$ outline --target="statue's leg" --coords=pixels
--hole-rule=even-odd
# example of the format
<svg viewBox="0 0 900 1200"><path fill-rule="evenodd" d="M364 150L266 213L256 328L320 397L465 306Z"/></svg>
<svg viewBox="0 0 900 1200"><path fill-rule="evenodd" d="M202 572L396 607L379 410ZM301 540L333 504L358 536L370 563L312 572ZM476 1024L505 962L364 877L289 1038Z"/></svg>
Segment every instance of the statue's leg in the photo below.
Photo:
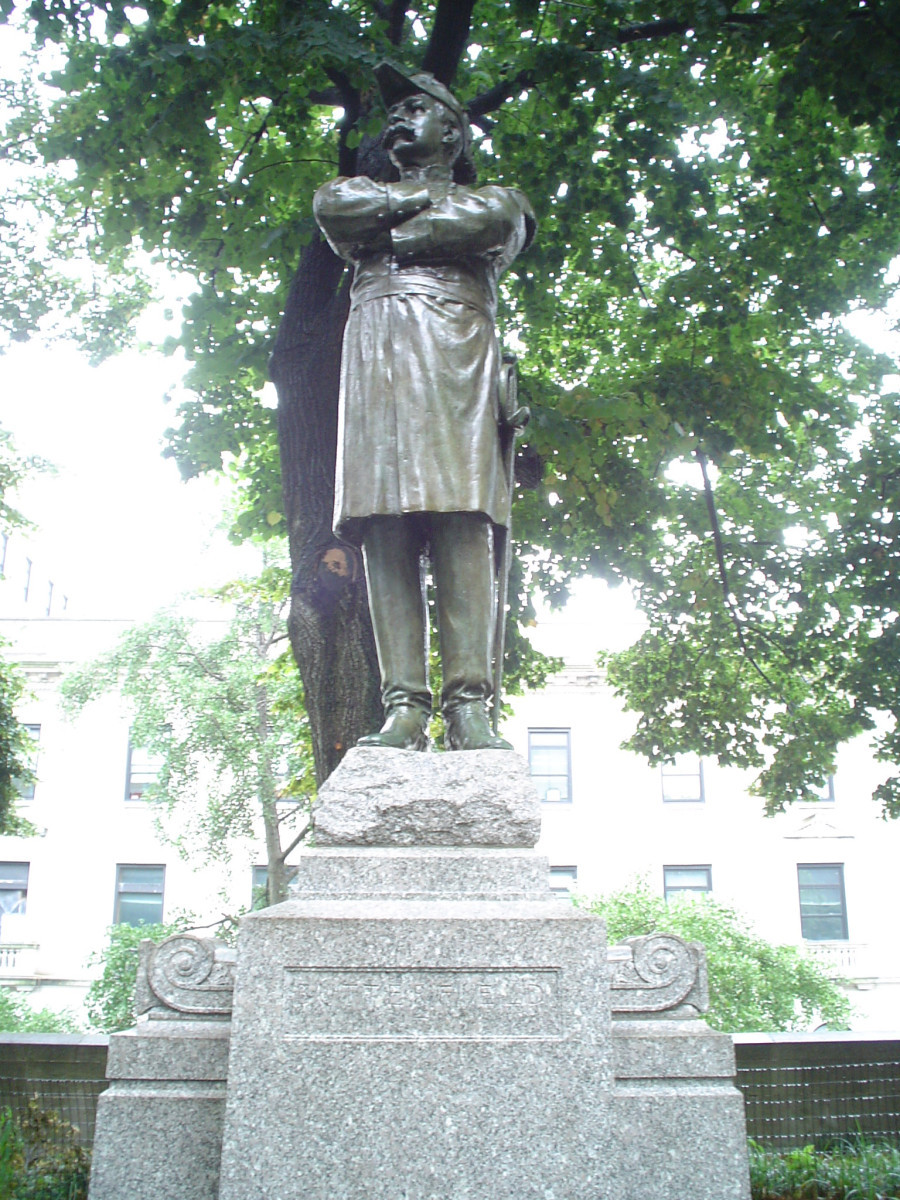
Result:
<svg viewBox="0 0 900 1200"><path fill-rule="evenodd" d="M492 734L485 706L492 693L492 656L494 629L494 559L490 524L486 517L473 513L443 513L430 516L432 565L435 587L443 681L441 701L445 724L445 747L450 750L511 749L510 743Z"/></svg>
<svg viewBox="0 0 900 1200"><path fill-rule="evenodd" d="M370 517L363 534L363 549L370 608L382 680L382 697L386 719L381 731L362 738L357 744L415 750L427 749L427 725L431 712L431 697L427 679L426 604L420 564L421 536L417 523L406 516Z"/></svg>

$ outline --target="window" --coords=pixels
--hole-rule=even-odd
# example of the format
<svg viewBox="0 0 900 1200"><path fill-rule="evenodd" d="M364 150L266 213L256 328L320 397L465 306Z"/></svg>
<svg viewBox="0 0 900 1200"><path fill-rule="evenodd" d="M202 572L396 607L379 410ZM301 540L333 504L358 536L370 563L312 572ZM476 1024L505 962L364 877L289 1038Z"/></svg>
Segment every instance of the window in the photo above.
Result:
<svg viewBox="0 0 900 1200"><path fill-rule="evenodd" d="M125 865L119 864L117 869L114 923L136 926L161 922L163 917L163 904L165 865Z"/></svg>
<svg viewBox="0 0 900 1200"><path fill-rule="evenodd" d="M802 938L813 941L830 940L847 940L848 929L843 876L843 864L798 864L798 880Z"/></svg>
<svg viewBox="0 0 900 1200"><path fill-rule="evenodd" d="M711 875L711 865L691 865L689 866L664 866L664 895L667 902L677 895L690 895L695 896L708 894L712 892Z"/></svg>
<svg viewBox="0 0 900 1200"><path fill-rule="evenodd" d="M38 750L37 745L40 739L41 724L23 723L21 727L31 739L34 744L33 748L29 751L26 757L26 762L30 771L36 772L38 763ZM29 801L34 799L36 783L34 779L28 781L16 779L14 783L18 795L21 800Z"/></svg>
<svg viewBox="0 0 900 1200"><path fill-rule="evenodd" d="M162 756L150 754L146 749L135 746L129 740L126 776L125 797L126 801L138 801L142 800L147 789L156 781L159 770L163 763Z"/></svg>
<svg viewBox="0 0 900 1200"><path fill-rule="evenodd" d="M702 763L697 755L680 755L675 758L674 762L661 765L662 797L664 802L703 802L705 798L703 784Z"/></svg>
<svg viewBox="0 0 900 1200"><path fill-rule="evenodd" d="M24 914L26 909L29 869L29 862L0 862L0 921L4 914Z"/></svg>
<svg viewBox="0 0 900 1200"><path fill-rule="evenodd" d="M570 729L534 729L529 731L528 753L530 772L541 802L570 802L571 796Z"/></svg>
<svg viewBox="0 0 900 1200"><path fill-rule="evenodd" d="M567 895L573 891L577 880L577 866L551 866L549 871L550 889L554 894Z"/></svg>
<svg viewBox="0 0 900 1200"><path fill-rule="evenodd" d="M815 798L814 802L819 803L835 803L834 780L833 776L829 775L823 785L812 788Z"/></svg>

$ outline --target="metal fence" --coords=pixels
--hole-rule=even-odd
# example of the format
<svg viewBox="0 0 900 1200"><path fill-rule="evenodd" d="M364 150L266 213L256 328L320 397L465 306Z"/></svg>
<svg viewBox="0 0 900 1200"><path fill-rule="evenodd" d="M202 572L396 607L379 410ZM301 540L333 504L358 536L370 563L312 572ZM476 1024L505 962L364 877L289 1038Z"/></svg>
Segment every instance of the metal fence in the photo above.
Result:
<svg viewBox="0 0 900 1200"><path fill-rule="evenodd" d="M737 1065L737 1083L744 1096L749 1136L760 1143L777 1149L813 1144L823 1148L835 1141L859 1137L900 1142L900 1038L856 1033L829 1033L825 1034L739 1034L734 1036Z"/></svg>
<svg viewBox="0 0 900 1200"><path fill-rule="evenodd" d="M105 1035L70 1035L0 1033L0 1110L9 1107L17 1120L24 1117L30 1100L36 1099L40 1108L56 1112L77 1129L80 1143L88 1149L93 1143L98 1096L107 1087L105 1079L108 1039Z"/></svg>
<svg viewBox="0 0 900 1200"><path fill-rule="evenodd" d="M842 1034L735 1034L737 1083L745 1098L748 1136L775 1149L815 1144L823 1147L836 1140L859 1136L900 1142L900 1038L850 1033ZM9 1106L17 1117L24 1115L28 1101L35 1096L42 1108L54 1110L78 1128L82 1144L89 1147L93 1141L97 1098L105 1088L107 1037L30 1034L0 1034L0 1109Z"/></svg>

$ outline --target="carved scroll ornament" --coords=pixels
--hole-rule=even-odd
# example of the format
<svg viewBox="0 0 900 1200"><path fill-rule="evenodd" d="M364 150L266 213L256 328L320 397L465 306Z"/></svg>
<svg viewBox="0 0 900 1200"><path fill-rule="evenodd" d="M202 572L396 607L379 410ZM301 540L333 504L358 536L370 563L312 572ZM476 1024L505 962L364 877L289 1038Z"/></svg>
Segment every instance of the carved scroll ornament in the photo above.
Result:
<svg viewBox="0 0 900 1200"><path fill-rule="evenodd" d="M175 1013L203 1017L228 1016L232 1010L235 964L234 951L210 938L205 938L189 933L181 933L168 938L157 945L146 939L140 946L140 964L136 992L136 1010L138 1015L169 1010Z"/></svg>
<svg viewBox="0 0 900 1200"><path fill-rule="evenodd" d="M687 942L673 934L656 933L628 939L621 944L609 948L611 1000L612 1013L621 1015L662 1014L685 1016L698 1015L708 1010L708 990L705 952L700 945Z"/></svg>

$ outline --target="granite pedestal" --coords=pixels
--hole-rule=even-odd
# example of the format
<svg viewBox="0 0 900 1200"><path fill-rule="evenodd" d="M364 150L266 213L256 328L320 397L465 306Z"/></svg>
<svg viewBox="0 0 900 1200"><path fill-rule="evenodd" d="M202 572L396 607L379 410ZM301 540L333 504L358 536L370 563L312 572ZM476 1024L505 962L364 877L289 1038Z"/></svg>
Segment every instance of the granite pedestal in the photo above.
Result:
<svg viewBox="0 0 900 1200"><path fill-rule="evenodd" d="M508 804L492 778L493 825L467 806L481 753L442 755L436 771L458 775L443 803L440 776L428 779L427 816L417 818L417 836L432 843L406 846L397 814L404 803L384 781L423 756L377 751L369 770L385 769L380 784L356 799L358 775L324 790L331 844L304 852L290 901L245 918L235 960L199 939L193 952L188 938L147 953L141 996L149 1017L137 1030L112 1038L111 1087L100 1115L92 1200L455 1200L749 1200L742 1100L733 1085L732 1039L711 1031L699 1017L705 1003L705 964L700 949L663 934L607 950L603 922L550 893L547 860L534 853L533 793L520 765L511 764ZM493 826L504 844L447 845L447 837L488 839ZM495 773L515 756L485 751ZM193 1012L198 1031L188 1051L183 1034ZM224 1110L222 1046L230 1042ZM380 845L400 828L399 844ZM363 845L345 844L350 828ZM221 1143L220 1170L211 1168Z"/></svg>

